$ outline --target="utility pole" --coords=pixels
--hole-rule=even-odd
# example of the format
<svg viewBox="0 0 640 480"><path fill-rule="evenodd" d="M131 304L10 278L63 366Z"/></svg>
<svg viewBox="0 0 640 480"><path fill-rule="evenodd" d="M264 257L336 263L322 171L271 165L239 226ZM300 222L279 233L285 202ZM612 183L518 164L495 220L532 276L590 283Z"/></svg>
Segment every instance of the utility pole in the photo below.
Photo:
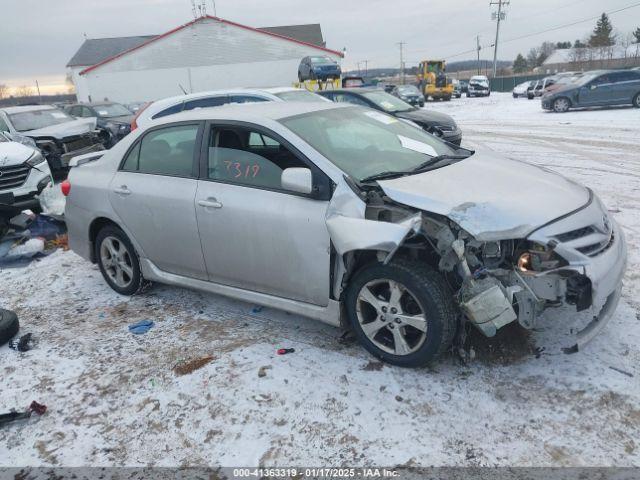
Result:
<svg viewBox="0 0 640 480"><path fill-rule="evenodd" d="M404 72L404 62L403 49L406 44L406 43L402 41L398 43L398 44L400 48L400 82L403 86L405 82L404 77L405 77Z"/></svg>
<svg viewBox="0 0 640 480"><path fill-rule="evenodd" d="M477 61L477 72L479 76L481 72L480 57L480 49L481 51L479 36L478 34L476 37Z"/></svg>
<svg viewBox="0 0 640 480"><path fill-rule="evenodd" d="M368 64L369 60L364 60L363 62L365 66L365 74L364 72L365 79L368 75Z"/></svg>
<svg viewBox="0 0 640 480"><path fill-rule="evenodd" d="M38 81L37 78L35 81L37 89L39 101L39 103L43 103L42 102L41 94Z"/></svg>
<svg viewBox="0 0 640 480"><path fill-rule="evenodd" d="M498 5L498 9L497 14L498 15L494 14L497 21L495 42L494 47L493 72L493 77L496 78L497 66L497 56L499 37L500 22L506 15L502 10L502 6L508 6L510 2L507 0L491 0L490 5Z"/></svg>

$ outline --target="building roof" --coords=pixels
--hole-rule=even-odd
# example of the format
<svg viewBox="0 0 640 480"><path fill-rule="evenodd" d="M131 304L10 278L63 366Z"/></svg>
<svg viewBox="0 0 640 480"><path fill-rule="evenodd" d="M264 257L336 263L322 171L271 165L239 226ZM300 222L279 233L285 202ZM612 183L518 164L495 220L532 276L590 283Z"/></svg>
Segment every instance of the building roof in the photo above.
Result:
<svg viewBox="0 0 640 480"><path fill-rule="evenodd" d="M632 58L640 55L640 42L626 47L619 45L608 47L556 49L543 63L543 65L559 64L584 61L612 60L617 59Z"/></svg>
<svg viewBox="0 0 640 480"><path fill-rule="evenodd" d="M272 27L262 27L257 29L264 31L295 39L306 43L322 47L326 45L323 38L320 24L305 24L301 25L278 26Z"/></svg>
<svg viewBox="0 0 640 480"><path fill-rule="evenodd" d="M87 39L67 64L67 67L80 66L90 67L100 64L129 52L160 38L164 37L200 20L197 19L161 35L154 35L92 39ZM254 28L239 24L215 17L209 16L203 18L214 19L229 24L279 37L325 50L325 43L323 38L320 24L310 24ZM332 53L342 54L334 51L326 50Z"/></svg>
<svg viewBox="0 0 640 480"><path fill-rule="evenodd" d="M86 39L79 49L69 61L66 67L83 66L89 66L94 65L106 59L140 45L158 36L156 35L149 35L145 36L119 37L112 38Z"/></svg>

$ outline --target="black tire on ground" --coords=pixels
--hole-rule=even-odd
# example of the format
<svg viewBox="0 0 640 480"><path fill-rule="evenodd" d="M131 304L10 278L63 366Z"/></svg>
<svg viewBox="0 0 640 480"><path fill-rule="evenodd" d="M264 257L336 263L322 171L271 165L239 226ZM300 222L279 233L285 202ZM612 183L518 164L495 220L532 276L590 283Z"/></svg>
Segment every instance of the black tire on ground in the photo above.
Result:
<svg viewBox="0 0 640 480"><path fill-rule="evenodd" d="M466 97L469 98L470 98L470 95L467 91Z"/></svg>
<svg viewBox="0 0 640 480"><path fill-rule="evenodd" d="M0 309L0 346L6 343L18 333L19 329L19 323L17 315L13 312L9 310Z"/></svg>
<svg viewBox="0 0 640 480"><path fill-rule="evenodd" d="M423 366L447 350L451 345L457 328L458 312L453 300L453 295L442 276L427 266L405 258L397 258L388 264L374 263L364 266L354 275L346 292L345 302L348 319L359 341L370 353L388 363L403 367L418 367ZM391 285L385 292L384 282L393 281L404 288L398 303L403 305L401 311L405 313L403 320L422 311L426 320L426 334L422 337L421 330L406 324L399 325L392 309L384 307L375 308L361 296L367 285L366 292L374 294L371 298L391 300ZM408 353L398 354L385 350L374 343L363 329L362 325L381 321L386 322L385 326L374 332L373 340L397 353L396 334L402 332L410 348ZM371 289L382 288L376 295ZM374 284L381 282L379 288ZM385 311L389 314L380 313Z"/></svg>
<svg viewBox="0 0 640 480"><path fill-rule="evenodd" d="M145 283L141 273L139 258L135 249L125 233L119 228L113 225L109 225L99 230L95 243L95 256L101 272L105 280L113 290L123 295L133 295L137 293L141 290ZM126 252L130 261L130 266L132 273L126 285L120 286L107 274L107 267L105 267L101 254L101 248L104 241L110 238L115 238Z"/></svg>
<svg viewBox="0 0 640 480"><path fill-rule="evenodd" d="M636 108L640 108L640 93L637 93L633 100L633 104Z"/></svg>

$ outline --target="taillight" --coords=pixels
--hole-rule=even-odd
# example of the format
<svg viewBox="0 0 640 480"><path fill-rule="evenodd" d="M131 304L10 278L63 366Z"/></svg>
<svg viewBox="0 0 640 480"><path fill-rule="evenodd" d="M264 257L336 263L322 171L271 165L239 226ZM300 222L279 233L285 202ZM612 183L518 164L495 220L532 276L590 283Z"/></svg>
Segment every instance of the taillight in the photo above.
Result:
<svg viewBox="0 0 640 480"><path fill-rule="evenodd" d="M71 185L69 181L67 180L63 180L65 181L61 182L60 186L62 193L65 197L69 195L71 187Z"/></svg>
<svg viewBox="0 0 640 480"><path fill-rule="evenodd" d="M133 131L138 128L137 121L138 118L144 110L150 106L153 102L148 102L141 106L140 108L136 113L131 123L131 131Z"/></svg>

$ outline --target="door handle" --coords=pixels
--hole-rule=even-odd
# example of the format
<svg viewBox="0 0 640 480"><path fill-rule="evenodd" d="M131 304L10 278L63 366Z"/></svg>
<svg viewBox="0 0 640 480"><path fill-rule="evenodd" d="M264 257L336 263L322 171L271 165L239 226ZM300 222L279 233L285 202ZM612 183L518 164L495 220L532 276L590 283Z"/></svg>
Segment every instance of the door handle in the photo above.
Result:
<svg viewBox="0 0 640 480"><path fill-rule="evenodd" d="M213 197L209 197L205 200L199 200L197 205L207 208L222 208L223 205L214 198Z"/></svg>
<svg viewBox="0 0 640 480"><path fill-rule="evenodd" d="M114 193L125 196L130 195L132 192L128 189L126 185L122 185L119 187L114 189Z"/></svg>

